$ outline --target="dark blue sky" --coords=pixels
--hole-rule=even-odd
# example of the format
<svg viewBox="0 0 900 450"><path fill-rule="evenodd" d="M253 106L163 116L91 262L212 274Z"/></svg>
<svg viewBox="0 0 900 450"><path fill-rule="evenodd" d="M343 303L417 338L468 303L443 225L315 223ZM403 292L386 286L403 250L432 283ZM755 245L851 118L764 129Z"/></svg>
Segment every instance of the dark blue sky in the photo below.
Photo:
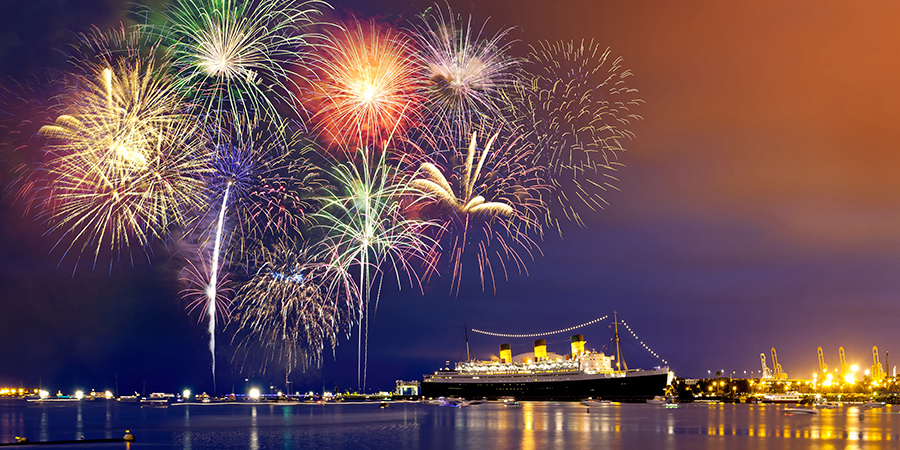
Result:
<svg viewBox="0 0 900 450"><path fill-rule="evenodd" d="M529 276L513 275L493 292L483 293L476 279L467 280L457 297L450 296L447 279L437 280L421 295L415 290L385 291L371 325L368 387L391 389L396 379L413 379L463 355L462 325L499 332L530 333L566 328L616 311L680 376L695 377L714 371L759 370L759 353L777 348L781 365L794 377L809 377L816 367L816 347L822 346L829 366L837 363L837 348L843 345L850 361L869 367L873 344L883 352L900 349L894 326L900 319L900 151L900 91L900 39L897 2L807 1L762 1L744 5L708 1L562 2L546 3L499 0L488 5L450 2L456 12L470 12L496 27L515 25L520 47L544 39L593 39L612 48L635 73L630 84L642 92L644 120L631 128L637 135L624 155L618 192L608 196L610 207L587 218L587 229L568 228L563 238L549 236L541 244L544 254L528 265ZM184 312L168 251L158 247L151 262L72 273L72 263L49 251L54 241L7 195L0 208L0 383L36 385L39 377L53 389L111 388L118 373L120 391L146 390L212 389L204 328ZM52 62L51 47L62 45L87 22L108 26L123 16L119 2L56 2L6 4L0 48L4 73ZM355 334L319 369L294 377L296 386L356 386ZM348 5L364 16L409 17L422 6L398 1ZM487 358L508 340L516 352L528 349L531 339L510 340L469 334L474 356ZM582 329L589 346L601 347L610 336L605 323ZM218 393L240 388L243 376L220 369ZM644 366L658 364L632 346L628 358ZM552 350L564 352L567 334L547 338ZM231 355L224 344L219 351L220 368Z"/></svg>

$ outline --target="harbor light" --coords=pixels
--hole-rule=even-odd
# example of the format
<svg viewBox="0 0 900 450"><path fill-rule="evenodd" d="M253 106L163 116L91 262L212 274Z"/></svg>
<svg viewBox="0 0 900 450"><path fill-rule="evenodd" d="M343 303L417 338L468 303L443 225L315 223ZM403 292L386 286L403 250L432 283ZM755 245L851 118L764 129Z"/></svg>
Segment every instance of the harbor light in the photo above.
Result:
<svg viewBox="0 0 900 450"><path fill-rule="evenodd" d="M80 391L76 391L75 396L76 399L80 400L84 398L84 392L79 390Z"/></svg>
<svg viewBox="0 0 900 450"><path fill-rule="evenodd" d="M249 395L252 400L257 401L260 399L260 391L258 388L254 388L250 390Z"/></svg>
<svg viewBox="0 0 900 450"><path fill-rule="evenodd" d="M189 389L185 389L182 393L182 396L184 400L189 400L191 396L191 392Z"/></svg>
<svg viewBox="0 0 900 450"><path fill-rule="evenodd" d="M41 390L39 393L39 395L41 399L45 399L49 397L49 392L45 390Z"/></svg>
<svg viewBox="0 0 900 450"><path fill-rule="evenodd" d="M107 390L108 391L105 391L104 395L106 399L111 399L113 398L113 394L111 391Z"/></svg>

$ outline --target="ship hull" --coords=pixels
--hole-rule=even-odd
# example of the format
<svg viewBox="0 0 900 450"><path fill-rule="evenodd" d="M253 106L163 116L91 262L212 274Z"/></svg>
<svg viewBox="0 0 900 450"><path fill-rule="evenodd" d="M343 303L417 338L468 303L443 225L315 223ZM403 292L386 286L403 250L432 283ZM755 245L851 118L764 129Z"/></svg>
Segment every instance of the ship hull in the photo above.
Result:
<svg viewBox="0 0 900 450"><path fill-rule="evenodd" d="M664 394L669 380L668 371L645 371L643 372L631 372L623 377L611 377L572 379L574 377L556 377L568 379L548 379L532 378L528 380L513 380L508 378L493 380L489 378L472 379L467 377L458 382L446 377L436 379L426 378L421 385L422 395L427 398L448 397L452 396L469 399L497 399L503 397L513 397L518 400L545 400L578 401L587 398L598 398L606 400L628 402L642 402Z"/></svg>

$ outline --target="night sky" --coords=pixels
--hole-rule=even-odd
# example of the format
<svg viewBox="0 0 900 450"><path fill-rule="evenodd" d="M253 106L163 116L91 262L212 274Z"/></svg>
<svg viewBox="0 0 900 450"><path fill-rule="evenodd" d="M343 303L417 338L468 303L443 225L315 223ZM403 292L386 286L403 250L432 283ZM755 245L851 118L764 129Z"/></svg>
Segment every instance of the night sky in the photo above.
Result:
<svg viewBox="0 0 900 450"><path fill-rule="evenodd" d="M548 234L527 276L514 274L485 293L475 278L465 279L458 296L449 295L449 278L433 280L424 290L387 288L370 323L368 388L393 389L395 379L414 380L452 360L465 358L463 326L504 333L536 333L574 326L616 311L650 348L666 359L679 377L701 377L718 370L738 373L759 369L759 354L776 347L780 363L792 378L809 378L817 366L816 347L823 347L828 366L837 366L838 347L843 345L850 363L872 366L871 347L897 352L889 365L900 363L900 201L900 26L900 4L894 1L765 0L748 2L686 0L529 2L496 0L474 3L450 1L453 12L472 13L477 24L489 17L489 32L515 25L516 53L541 40L593 39L622 57L635 74L628 84L641 92L643 121L631 125L638 138L626 144L618 191L607 196L609 208L586 216L587 228L567 227L562 238ZM117 375L120 393L140 391L212 390L205 326L186 314L176 279L179 265L159 242L148 262L137 249L135 263L78 267L51 248L55 242L9 193L11 162L5 161L1 180L5 190L0 212L0 385L46 386L54 390L112 389ZM56 51L91 23L107 28L127 18L127 2L44 0L0 4L0 68L5 76L60 62ZM356 334L326 356L324 366L292 377L296 389L356 388ZM431 2L377 1L332 4L340 11L389 20L410 19ZM220 337L217 393L243 390L244 377L226 362L232 355L225 335ZM489 358L503 342L512 342L514 353L529 351L532 340L488 337L469 332L473 357ZM591 346L601 350L611 336L608 321L579 330ZM629 365L647 367L661 364L635 345L625 344ZM547 337L549 351L566 352L569 333ZM257 380L283 384L283 372Z"/></svg>

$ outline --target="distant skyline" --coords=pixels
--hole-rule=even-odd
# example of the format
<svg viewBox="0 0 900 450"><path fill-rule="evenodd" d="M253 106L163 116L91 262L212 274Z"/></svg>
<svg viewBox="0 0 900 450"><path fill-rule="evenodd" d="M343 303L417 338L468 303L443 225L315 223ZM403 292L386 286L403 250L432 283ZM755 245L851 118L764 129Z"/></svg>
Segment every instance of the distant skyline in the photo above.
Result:
<svg viewBox="0 0 900 450"><path fill-rule="evenodd" d="M480 24L489 17L488 32L516 25L514 52L521 55L540 40L592 40L610 48L635 73L629 82L646 102L623 155L617 191L607 194L608 208L586 216L585 229L570 224L561 237L547 233L526 275L515 273L483 292L477 278L465 279L457 297L450 294L450 277L434 279L423 291L387 287L370 322L368 388L391 390L395 380L413 380L465 355L462 325L502 333L539 333L573 326L617 311L646 344L667 361L678 377L706 377L708 372L760 370L759 354L777 348L779 361L792 378L809 378L817 368L816 348L822 346L829 367L836 367L840 345L851 363L872 366L872 346L897 353L890 366L900 364L900 335L893 332L900 317L900 126L900 34L897 30L900 3L885 0L865 3L767 0L749 3L662 0L625 2L562 1L553 4L499 0L485 3L450 1L450 8ZM157 242L149 264L138 249L133 266L125 258L111 270L82 263L73 275L73 259L51 250L56 239L28 215L8 190L13 162L3 150L0 235L0 386L36 386L39 380L54 390L113 388L118 373L119 392L146 391L212 391L205 327L185 312L171 251ZM105 29L125 18L128 2L87 0L56 2L38 1L0 7L0 70L9 77L57 61L55 51L92 23ZM342 338L335 355L326 355L323 367L292 376L295 389L356 388L356 334ZM404 25L432 1L330 2L338 12ZM243 389L245 377L230 364L228 336L220 335L217 394ZM503 342L512 342L514 354L527 351L533 339L502 339L469 332L472 357L489 358ZM600 348L609 337L608 321L579 330L591 347ZM660 363L639 349L625 347L630 364L647 367ZM548 350L560 352L572 332L548 337ZM284 374L271 373L259 382L284 384Z"/></svg>

